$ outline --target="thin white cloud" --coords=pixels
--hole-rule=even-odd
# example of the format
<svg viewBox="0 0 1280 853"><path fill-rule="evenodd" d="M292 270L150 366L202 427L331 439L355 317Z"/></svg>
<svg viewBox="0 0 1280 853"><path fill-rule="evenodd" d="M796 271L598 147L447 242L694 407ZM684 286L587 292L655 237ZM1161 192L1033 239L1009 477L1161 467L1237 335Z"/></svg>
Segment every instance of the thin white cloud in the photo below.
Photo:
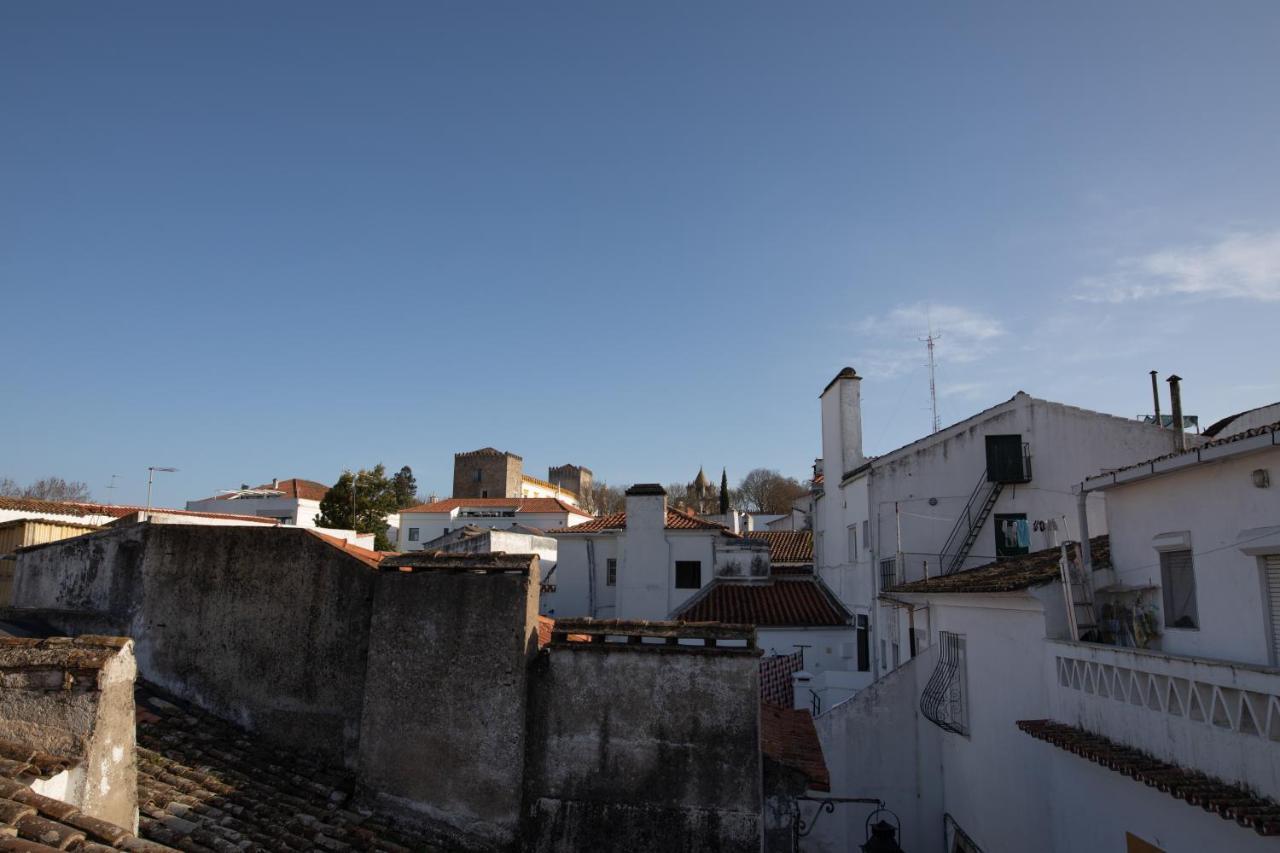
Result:
<svg viewBox="0 0 1280 853"><path fill-rule="evenodd" d="M1119 303L1170 295L1205 298L1233 298L1267 302L1280 301L1280 229L1269 232L1241 232L1228 235L1211 244L1179 249L1166 249L1141 256L1122 259L1107 273L1081 280L1075 297L1086 302Z"/></svg>
<svg viewBox="0 0 1280 853"><path fill-rule="evenodd" d="M860 372L869 377L888 378L901 375L923 367L928 359L923 341L931 325L936 339L936 360L941 364L973 363L991 354L1005 331L1001 323L993 317L962 306L929 304L921 302L897 307L885 314L866 317L855 325L855 330L870 343L856 359Z"/></svg>

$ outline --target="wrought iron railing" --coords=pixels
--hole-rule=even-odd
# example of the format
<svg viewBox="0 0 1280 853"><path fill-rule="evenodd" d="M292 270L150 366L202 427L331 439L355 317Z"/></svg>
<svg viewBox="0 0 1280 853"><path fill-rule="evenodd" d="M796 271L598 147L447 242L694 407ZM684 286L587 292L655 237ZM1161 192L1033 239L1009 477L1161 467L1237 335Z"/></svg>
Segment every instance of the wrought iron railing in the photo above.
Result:
<svg viewBox="0 0 1280 853"><path fill-rule="evenodd" d="M939 635L939 656L937 665L921 696L920 709L924 716L944 730L963 735L968 735L967 712L965 644L963 637L951 632L941 631Z"/></svg>

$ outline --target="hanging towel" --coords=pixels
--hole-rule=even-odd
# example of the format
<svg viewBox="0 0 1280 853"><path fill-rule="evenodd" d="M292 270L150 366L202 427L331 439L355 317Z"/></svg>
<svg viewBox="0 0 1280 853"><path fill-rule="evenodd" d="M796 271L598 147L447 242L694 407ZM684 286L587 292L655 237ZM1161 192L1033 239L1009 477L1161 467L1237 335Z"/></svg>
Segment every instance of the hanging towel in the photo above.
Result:
<svg viewBox="0 0 1280 853"><path fill-rule="evenodd" d="M1022 548L1029 548L1030 536L1030 528L1027 519L1018 519L1016 522L1016 534L1018 546Z"/></svg>

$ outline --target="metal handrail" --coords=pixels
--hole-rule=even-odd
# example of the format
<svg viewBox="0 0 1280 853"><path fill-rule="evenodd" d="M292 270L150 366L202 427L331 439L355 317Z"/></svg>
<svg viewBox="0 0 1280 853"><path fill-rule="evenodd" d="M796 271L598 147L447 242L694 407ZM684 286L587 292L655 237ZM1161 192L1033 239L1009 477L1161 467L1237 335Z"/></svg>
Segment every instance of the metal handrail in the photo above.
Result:
<svg viewBox="0 0 1280 853"><path fill-rule="evenodd" d="M972 526L975 506L985 503L991 491L995 489L999 484L992 482L988 479L988 470L984 467L981 475L955 525L939 553L939 568L945 573L949 572L947 555L958 550L957 546L968 534Z"/></svg>

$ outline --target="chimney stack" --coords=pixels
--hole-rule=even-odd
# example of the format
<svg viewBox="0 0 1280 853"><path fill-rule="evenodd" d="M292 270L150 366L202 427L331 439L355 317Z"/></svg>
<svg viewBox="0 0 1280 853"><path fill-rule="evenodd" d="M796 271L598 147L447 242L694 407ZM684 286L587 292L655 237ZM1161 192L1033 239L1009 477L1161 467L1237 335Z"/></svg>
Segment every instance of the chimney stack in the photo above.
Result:
<svg viewBox="0 0 1280 853"><path fill-rule="evenodd" d="M277 489L278 487L279 482L278 478L274 477L273 476L272 485L272 489Z"/></svg>
<svg viewBox="0 0 1280 853"><path fill-rule="evenodd" d="M1185 429L1183 422L1183 414L1180 393L1180 384L1181 378L1176 375L1171 375L1168 379L1170 390L1172 414L1172 427L1175 432L1175 449L1183 452L1187 449Z"/></svg>
<svg viewBox="0 0 1280 853"><path fill-rule="evenodd" d="M860 405L860 378L852 367L844 367L826 387L820 396L821 404L823 467L832 474L831 482L838 485L843 475L858 467L864 462Z"/></svg>
<svg viewBox="0 0 1280 853"><path fill-rule="evenodd" d="M670 568L671 556L665 533L667 507L665 490L658 484L635 484L625 492L626 513L624 535L619 542L615 617L622 619L663 620L672 609Z"/></svg>
<svg viewBox="0 0 1280 853"><path fill-rule="evenodd" d="M1154 421L1157 427L1163 427L1161 415L1159 394L1158 389L1157 371L1152 370L1150 371L1154 408Z"/></svg>

